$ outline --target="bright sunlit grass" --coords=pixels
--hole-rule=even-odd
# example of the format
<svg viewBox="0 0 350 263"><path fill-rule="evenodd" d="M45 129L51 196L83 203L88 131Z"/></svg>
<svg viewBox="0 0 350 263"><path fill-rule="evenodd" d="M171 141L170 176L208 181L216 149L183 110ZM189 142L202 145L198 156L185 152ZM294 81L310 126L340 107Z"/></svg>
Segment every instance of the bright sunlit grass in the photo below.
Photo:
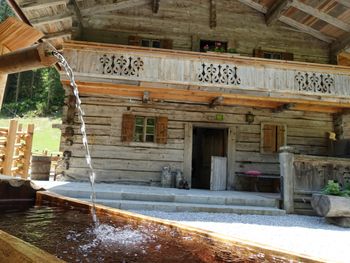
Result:
<svg viewBox="0 0 350 263"><path fill-rule="evenodd" d="M33 153L43 153L43 151L48 151L48 154L55 153L59 153L59 146L61 131L57 128L52 128L52 124L61 124L61 118L34 117L36 118L22 118L18 119L19 123L23 123L23 129L25 130L27 129L27 125L33 123L34 125L34 130L33 149L32 147ZM8 118L0 118L0 127L8 127L10 119Z"/></svg>

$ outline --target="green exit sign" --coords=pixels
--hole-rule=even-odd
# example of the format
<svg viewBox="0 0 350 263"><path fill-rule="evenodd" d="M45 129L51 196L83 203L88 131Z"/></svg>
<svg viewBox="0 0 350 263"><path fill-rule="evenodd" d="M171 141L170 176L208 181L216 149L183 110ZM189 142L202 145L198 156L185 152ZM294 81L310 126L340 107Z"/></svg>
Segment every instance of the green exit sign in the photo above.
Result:
<svg viewBox="0 0 350 263"><path fill-rule="evenodd" d="M215 119L219 121L223 121L224 119L224 115L222 114L216 114Z"/></svg>

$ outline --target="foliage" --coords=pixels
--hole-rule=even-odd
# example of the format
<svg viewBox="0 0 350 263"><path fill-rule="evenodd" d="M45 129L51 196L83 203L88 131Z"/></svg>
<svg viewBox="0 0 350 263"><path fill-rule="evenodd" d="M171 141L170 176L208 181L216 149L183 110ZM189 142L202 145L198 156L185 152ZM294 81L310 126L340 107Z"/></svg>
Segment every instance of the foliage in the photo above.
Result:
<svg viewBox="0 0 350 263"><path fill-rule="evenodd" d="M14 16L14 14L12 10L8 5L6 1L7 0L0 0L0 22L5 20L7 18L11 16Z"/></svg>
<svg viewBox="0 0 350 263"><path fill-rule="evenodd" d="M2 116L14 117L58 115L62 109L64 97L64 92L60 82L59 75L55 68L46 68L33 71L22 72L17 74L13 74L9 76L5 93L5 99L1 111Z"/></svg>
<svg viewBox="0 0 350 263"><path fill-rule="evenodd" d="M350 184L348 183L346 183L344 187L341 187L341 185L333 180L329 180L327 184L323 190L322 191L324 194L337 196L350 197Z"/></svg>

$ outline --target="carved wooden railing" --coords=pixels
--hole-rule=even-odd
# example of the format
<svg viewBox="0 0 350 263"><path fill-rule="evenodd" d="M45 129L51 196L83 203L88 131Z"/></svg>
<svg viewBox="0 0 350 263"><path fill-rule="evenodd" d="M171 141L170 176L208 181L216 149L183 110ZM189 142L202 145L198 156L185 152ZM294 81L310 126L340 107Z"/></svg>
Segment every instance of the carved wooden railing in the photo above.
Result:
<svg viewBox="0 0 350 263"><path fill-rule="evenodd" d="M306 63L269 60L257 58L242 57L235 55L223 55L169 50L151 49L136 47L76 42L72 41L65 44L64 53L76 74L80 76L100 78L132 80L150 82L167 83L200 86L202 91L219 91L223 93L231 93L235 90L250 90L265 92L271 96L275 93L290 93L304 95L321 95L326 99L330 97L343 98L350 95L350 68L337 66Z"/></svg>
<svg viewBox="0 0 350 263"><path fill-rule="evenodd" d="M301 155L293 154L290 149L286 148L283 152L280 153L280 163L283 193L284 208L288 213L292 213L298 210L307 209L311 209L310 203L311 193L320 192L326 185L329 180L335 180L343 185L347 182L350 182L350 158L341 158ZM307 204L302 207L297 203L301 201Z"/></svg>

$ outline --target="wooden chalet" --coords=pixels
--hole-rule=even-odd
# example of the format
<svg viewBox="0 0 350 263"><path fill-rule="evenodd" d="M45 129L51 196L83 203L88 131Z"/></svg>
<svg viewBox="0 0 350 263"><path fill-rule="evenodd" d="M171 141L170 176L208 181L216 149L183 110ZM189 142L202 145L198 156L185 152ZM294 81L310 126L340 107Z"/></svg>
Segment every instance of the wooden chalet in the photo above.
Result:
<svg viewBox="0 0 350 263"><path fill-rule="evenodd" d="M259 173L264 179L259 187L263 191L277 191L280 172L278 153L280 146L292 146L295 152L310 164L317 159L318 163L310 167L325 167L333 162L331 156L345 157L350 154L343 149L337 152L337 142L344 146L350 138L350 4L347 0L118 0L8 0L11 5L35 27L45 34L44 39L62 50L73 69L82 99L92 155L98 181L153 185L160 185L162 168L170 164L172 171L180 170L192 188L219 190L249 190L251 179ZM78 119L76 115L75 100L67 78L62 71L62 82L67 94L63 117L61 147L65 157L64 176L69 180L87 180L87 170ZM346 163L338 160L342 168L337 170L343 176L350 172Z"/></svg>

